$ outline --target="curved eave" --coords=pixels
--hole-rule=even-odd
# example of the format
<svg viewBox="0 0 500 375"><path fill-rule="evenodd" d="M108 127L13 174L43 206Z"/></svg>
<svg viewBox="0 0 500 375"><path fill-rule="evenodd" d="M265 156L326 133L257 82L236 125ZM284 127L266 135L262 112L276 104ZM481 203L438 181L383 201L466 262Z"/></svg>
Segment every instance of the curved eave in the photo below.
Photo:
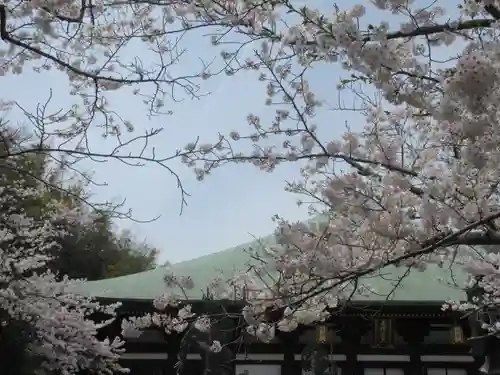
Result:
<svg viewBox="0 0 500 375"><path fill-rule="evenodd" d="M422 306L426 306L430 307L435 306L441 308L444 301L430 300L372 300L354 300L349 303L349 306L360 307L365 306L368 304L373 307L380 306L388 306L392 307L403 306L413 306L417 307ZM129 298L121 299L109 297L95 297L96 300L103 303L107 303L122 302L124 305L129 304L152 304L154 299L140 298ZM212 301L221 302L226 302L229 304L244 304L244 301L224 300L189 299L181 301L182 303L199 304L207 303ZM457 302L466 302L465 300Z"/></svg>
<svg viewBox="0 0 500 375"><path fill-rule="evenodd" d="M349 316L353 317L360 316L375 316L379 318L430 318L428 319L457 317L458 312L449 310L444 312L442 309L442 304L437 301L411 301L371 301L370 302L352 301L346 305L341 307L336 311L332 309L332 316ZM228 300L224 301L191 300L187 301L193 308L193 312L198 313L210 311L214 308L219 309L224 305L224 310L232 314L239 314L244 305L244 301L232 301ZM123 304L117 311L118 317L141 316L145 313L151 313L155 311L151 300L143 299L129 299L118 301ZM99 302L105 304L117 302L117 299L99 298ZM211 302L216 303L217 306L206 306ZM365 310L368 305L370 310Z"/></svg>

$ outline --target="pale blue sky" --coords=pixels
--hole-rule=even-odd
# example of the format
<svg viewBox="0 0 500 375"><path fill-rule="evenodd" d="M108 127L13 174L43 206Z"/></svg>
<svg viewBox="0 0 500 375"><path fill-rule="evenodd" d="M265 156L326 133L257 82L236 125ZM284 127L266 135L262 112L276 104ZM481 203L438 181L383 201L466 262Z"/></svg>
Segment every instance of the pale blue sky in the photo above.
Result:
<svg viewBox="0 0 500 375"><path fill-rule="evenodd" d="M127 206L131 208L138 219L147 219L161 215L157 221L147 224L124 222L116 223L121 227L130 228L139 239L143 238L162 251L160 260L175 262L196 257L228 248L271 233L274 227L270 219L272 215L277 213L290 219L299 220L307 217L305 208L298 208L295 203L296 197L284 192L285 180L292 180L298 176L298 167L291 164L279 168L270 175L251 166L239 165L226 166L217 171L203 182L196 182L193 172L178 162L169 164L180 176L187 190L191 195L182 216L179 216L180 196L174 179L164 170L152 165L140 168L126 167L115 162L88 165L95 171L96 180L109 183L107 187L99 187L93 191L97 200L127 198ZM250 110L265 117L274 111L264 106L265 90L259 83L255 74L245 73L232 77L220 76L204 82L204 89L213 93L197 101L185 101L181 103L168 103L166 107L174 112L173 116L147 119L146 109L139 99L124 92L113 94L115 110L123 117L133 120L138 133L145 128L161 127L166 128L153 142L159 154L167 155L199 136L203 140L216 140L217 132L228 133L232 130L248 130L245 119ZM63 75L58 72L45 72L41 74L27 72L20 76L1 77L3 92L8 94L4 99L17 100L26 107L32 108L40 101L45 101L51 87L54 94L54 103L67 104L67 84ZM335 64L322 64L311 71L309 78L323 99L328 99L336 105L337 95L335 87L341 77L348 75ZM325 109L318 114L317 122L325 139L337 138L343 133L345 120L355 129L364 123L363 119L348 112L332 112ZM215 54L207 39L202 41L199 35L194 35L184 43L191 50L185 62L175 68L177 73L192 73L198 63L196 56L210 57ZM331 10L330 1L316 0L325 9ZM345 0L338 2L341 9L351 6L353 2ZM380 21L379 13L375 13L367 21L376 23ZM105 144L96 134L92 142ZM139 45L136 54L146 55ZM352 97L345 93L344 99L347 103Z"/></svg>

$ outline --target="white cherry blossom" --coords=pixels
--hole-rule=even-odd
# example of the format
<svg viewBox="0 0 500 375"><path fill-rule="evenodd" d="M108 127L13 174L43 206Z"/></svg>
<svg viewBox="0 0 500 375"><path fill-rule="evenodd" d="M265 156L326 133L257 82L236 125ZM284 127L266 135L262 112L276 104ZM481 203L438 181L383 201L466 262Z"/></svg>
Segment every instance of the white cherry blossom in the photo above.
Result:
<svg viewBox="0 0 500 375"><path fill-rule="evenodd" d="M67 375L88 369L100 374L108 374L126 371L117 363L125 343L118 338L101 342L96 337L97 330L113 322L115 318L115 310L120 304L103 306L89 298L74 293L81 280L71 280L66 277L60 278L48 271L44 271L44 266L52 257L52 251L59 246L56 240L66 235L57 222L68 212L60 202L49 200L36 217L27 214L31 202L46 201L49 194L44 184L29 184L22 178L10 180L8 173L0 175L1 186L0 191L1 220L0 241L0 308L3 318L3 326L17 320L25 321L35 331L36 339L30 341L26 349L30 354L41 359L41 368L36 370L43 374L57 372ZM108 316L106 321L96 323L90 319L89 315L96 312L101 312ZM77 218L72 211L67 213L69 217ZM5 166L10 163L15 161L7 159Z"/></svg>
<svg viewBox="0 0 500 375"><path fill-rule="evenodd" d="M421 273L429 264L450 265L464 269L484 292L476 300L466 304L447 302L446 307L464 310L498 307L500 286L498 254L485 255L484 246L500 245L500 75L500 5L498 1L467 0L459 8L446 1L377 0L370 3L314 8L314 2L298 5L291 1L227 1L221 2L180 0L166 6L170 17L181 17L182 24L209 28L216 25L207 42L221 49L222 69L229 77L252 73L262 85L262 107L275 109L271 116L257 108L251 108L241 125L223 135L216 128L213 138L191 141L177 154L185 165L192 168L198 180L208 179L214 170L231 163L248 163L266 172L272 172L282 164L295 163L298 172L286 186L286 191L303 196L313 220L311 224L295 223L276 215L275 243L252 255L259 264L217 283L217 295L245 300L247 306L241 311L250 332L266 342L272 340L276 329L291 330L302 324L315 324L328 318L329 311L356 295L374 292L366 276L375 276L388 266ZM168 275L166 288L184 291L196 288L187 275ZM357 99L355 107L345 107L334 90ZM347 126L335 115L349 109L355 113ZM288 311L278 322L269 321L269 310ZM250 56L242 56L242 45L252 45L254 53ZM343 68L344 75L339 81L333 66ZM487 328L495 332L497 325L494 321ZM171 322L175 318L165 313L165 321ZM240 44L230 39L237 34ZM323 81L318 86L318 73Z"/></svg>

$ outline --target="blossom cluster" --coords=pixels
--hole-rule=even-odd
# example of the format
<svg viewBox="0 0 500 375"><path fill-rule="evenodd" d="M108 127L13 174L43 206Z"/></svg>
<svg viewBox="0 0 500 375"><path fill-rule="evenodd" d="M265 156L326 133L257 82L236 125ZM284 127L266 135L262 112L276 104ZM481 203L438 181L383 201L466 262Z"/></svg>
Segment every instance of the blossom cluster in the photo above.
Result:
<svg viewBox="0 0 500 375"><path fill-rule="evenodd" d="M44 184L29 182L20 177L13 179L5 169L12 161L4 161L0 178L0 310L2 318L0 328L19 320L28 324L33 333L25 349L33 356L41 358L41 368L36 370L45 373L57 372L66 375L87 369L99 374L108 374L125 371L117 362L123 350L123 341L119 339L100 341L96 336L99 329L113 322L118 304L102 305L74 292L79 280L71 280L66 277L57 277L44 267L56 250L60 239L66 232L58 225L60 219L66 216L66 210L59 201L47 200L48 193ZM95 313L102 313L108 319L98 323L89 318ZM33 213L36 202L46 202L39 212Z"/></svg>
<svg viewBox="0 0 500 375"><path fill-rule="evenodd" d="M206 315L197 316L192 310L192 305L188 304L184 299L183 303L178 296L170 293L166 293L154 299L153 304L157 311L153 313L137 317L131 317L122 319L121 325L122 331L122 336L126 338L136 338L140 336L143 330L152 328L162 330L168 335L174 333L184 333L188 330L194 330L201 333L209 333L212 327L212 318ZM209 344L209 350L214 353L219 353L222 349L222 344L217 340L212 340Z"/></svg>

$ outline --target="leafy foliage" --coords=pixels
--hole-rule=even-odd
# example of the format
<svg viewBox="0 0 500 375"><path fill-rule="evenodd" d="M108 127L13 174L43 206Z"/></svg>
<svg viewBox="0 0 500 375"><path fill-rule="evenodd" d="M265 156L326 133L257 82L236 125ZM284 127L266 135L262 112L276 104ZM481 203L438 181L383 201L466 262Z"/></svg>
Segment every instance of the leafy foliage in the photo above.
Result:
<svg viewBox="0 0 500 375"><path fill-rule="evenodd" d="M91 218L87 224L65 222L68 233L61 241L60 249L48 265L53 272L73 278L84 278L90 280L96 280L126 275L152 269L155 265L157 250L146 245L138 244L125 233L120 236L113 232L110 220L105 215L99 214Z"/></svg>

